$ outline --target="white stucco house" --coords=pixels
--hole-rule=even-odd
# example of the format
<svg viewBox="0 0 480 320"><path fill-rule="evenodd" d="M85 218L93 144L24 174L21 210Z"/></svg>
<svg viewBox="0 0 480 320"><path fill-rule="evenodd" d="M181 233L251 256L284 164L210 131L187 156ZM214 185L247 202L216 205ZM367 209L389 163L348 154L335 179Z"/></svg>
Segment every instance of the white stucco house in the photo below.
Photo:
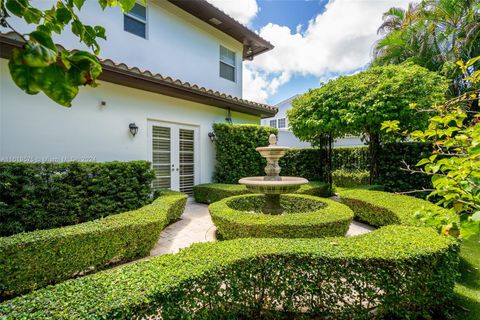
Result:
<svg viewBox="0 0 480 320"><path fill-rule="evenodd" d="M292 101L300 95L295 95L283 101L282 101L274 106L279 110L275 116L267 118L261 120L261 125L273 127L278 129L278 143L284 146L295 148L310 148L311 144L308 142L302 141L293 134L289 127L288 122L287 111L292 108ZM334 141L334 147L364 146L364 144L359 137L352 136L348 136Z"/></svg>
<svg viewBox="0 0 480 320"><path fill-rule="evenodd" d="M260 124L261 119L275 115L277 108L242 99L242 62L274 48L271 44L217 8L203 0L149 0L146 6L138 3L130 13L124 14L118 9L101 10L97 1L86 1L80 16L86 24L95 25L100 23L106 28L108 40L100 42L103 71L97 88L82 88L71 108L61 107L42 94L30 96L21 91L10 78L7 65L12 49L23 45L19 37L5 28L0 30L0 161L122 161L142 159L151 161L157 175L154 187L191 192L194 184L210 182L214 167L214 148L208 135L214 123L231 119L233 123L247 123ZM67 48L79 48L78 39L67 33L54 40ZM33 27L14 19L9 22L20 32L31 31ZM50 6L53 0L34 5ZM134 135L130 127L138 127L138 132Z"/></svg>

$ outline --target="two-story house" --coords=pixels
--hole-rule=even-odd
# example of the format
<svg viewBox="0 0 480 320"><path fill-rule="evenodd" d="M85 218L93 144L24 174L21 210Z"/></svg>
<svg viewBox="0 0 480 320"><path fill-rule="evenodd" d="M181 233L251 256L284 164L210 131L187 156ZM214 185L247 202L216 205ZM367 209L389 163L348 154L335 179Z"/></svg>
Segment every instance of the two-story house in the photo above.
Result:
<svg viewBox="0 0 480 320"><path fill-rule="evenodd" d="M97 1L87 1L80 14L81 20L90 25L102 24L107 30L107 41L100 42L103 71L97 88L82 88L70 108L63 108L41 94L31 96L21 91L11 79L7 63L12 49L23 44L16 34L0 28L0 161L100 161L145 159L151 161L157 176L153 187L191 192L194 184L210 182L214 167L214 149L209 137L213 122L260 123L261 118L270 117L276 113L276 108L242 99L242 62L274 48L271 44L217 8L203 0L149 0L146 6L139 2L128 14L116 9L101 10ZM66 48L79 48L78 39L67 33L54 39ZM11 22L19 32L30 32L33 27L13 18ZM34 4L48 7L54 0Z"/></svg>
<svg viewBox="0 0 480 320"><path fill-rule="evenodd" d="M283 146L294 148L310 148L311 144L308 142L302 141L293 134L289 127L287 113L292 107L292 101L300 95L295 95L274 105L278 110L275 116L267 118L261 120L261 125L273 127L278 129L278 142ZM362 146L366 144L358 137L349 135L349 136L334 140L334 147L343 147Z"/></svg>

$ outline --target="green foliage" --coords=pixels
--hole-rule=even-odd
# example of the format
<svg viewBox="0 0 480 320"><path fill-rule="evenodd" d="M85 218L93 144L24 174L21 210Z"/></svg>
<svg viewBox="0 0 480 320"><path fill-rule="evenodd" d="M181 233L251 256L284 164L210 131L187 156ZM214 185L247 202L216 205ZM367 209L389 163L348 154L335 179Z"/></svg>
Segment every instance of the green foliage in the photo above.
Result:
<svg viewBox="0 0 480 320"><path fill-rule="evenodd" d="M26 231L51 228L79 223L138 208L149 202L151 193L151 185L154 175L149 163L147 161L83 163L76 162L54 163L32 163L0 162L0 237Z"/></svg>
<svg viewBox="0 0 480 320"><path fill-rule="evenodd" d="M435 103L443 101L447 87L447 83L441 76L422 67L407 63L398 66L392 65L371 68L353 75L340 77L333 80L293 100L293 107L288 112L289 123L295 135L301 139L318 144L322 136L327 134L335 138L343 137L348 134L357 135L365 135L368 139L370 158L370 170L371 180L379 178L379 157L382 138L380 134L382 122L389 120L398 119L402 128L407 129L418 129L424 127L428 116L417 112L409 106L413 103L425 108Z"/></svg>
<svg viewBox="0 0 480 320"><path fill-rule="evenodd" d="M292 149L288 150L284 157L280 159L279 164L281 168L281 172L280 175L287 176L293 176L302 177L312 181L317 181L322 180L323 175L323 171L321 159L321 153L319 149L307 148L303 149Z"/></svg>
<svg viewBox="0 0 480 320"><path fill-rule="evenodd" d="M424 223L415 218L415 214L421 210L428 210L446 217L456 217L450 211L435 205L430 202L420 199L403 195L398 195L385 192L359 189L343 189L339 188L339 194L343 202L353 210L355 215L355 219L366 222L371 225L379 227L392 224L413 225L424 225Z"/></svg>
<svg viewBox="0 0 480 320"><path fill-rule="evenodd" d="M17 33L25 42L21 49L13 49L12 56L9 62L9 69L13 80L20 89L31 95L43 92L52 100L63 106L70 107L72 101L79 92L79 86L96 86L96 80L102 71L101 66L97 57L100 51L98 39L106 40L105 29L101 26L84 25L77 14L81 9L86 0L77 0L57 1L53 6L46 10L41 10L33 6L30 0L0 0L0 25ZM78 50L70 52L56 46L53 41L54 34L62 34L64 30L68 26L81 43L87 46L94 53ZM102 9L119 6L122 11L129 11L135 4L135 0L97 0ZM13 14L27 23L36 25L36 29L25 35L18 33L10 23L9 19Z"/></svg>
<svg viewBox="0 0 480 320"><path fill-rule="evenodd" d="M424 170L409 170L413 172L422 172L429 175L434 189L429 196L440 198L437 204L450 208L459 215L461 221L450 220L443 216L429 211L423 211L418 216L434 225L443 225L443 233L458 234L459 228L462 237L466 238L476 233L480 233L480 114L477 109L480 90L473 90L448 101L441 105L434 105L430 111L434 114L429 118L428 127L424 130L417 130L408 134L411 138L418 141L430 143L433 150L428 156L420 160L416 165ZM480 60L480 56L465 63L458 62L465 79L473 86L480 85L480 71L475 71L474 66ZM383 127L387 132L398 132L398 120L384 122Z"/></svg>
<svg viewBox="0 0 480 320"><path fill-rule="evenodd" d="M255 149L261 146L267 146L269 135L278 133L277 129L255 125L245 125L217 123L212 126L215 134L216 164L213 179L215 182L226 183L237 183L240 178L250 176L257 176L264 175L264 169L266 162Z"/></svg>
<svg viewBox="0 0 480 320"><path fill-rule="evenodd" d="M210 204L232 196L242 195L250 193L247 189L245 185L233 184L206 183L194 186L193 193L196 202ZM318 181L312 181L307 184L300 187L295 193L298 194L303 194L322 197L329 197L328 186L326 183Z"/></svg>
<svg viewBox="0 0 480 320"><path fill-rule="evenodd" d="M280 215L272 215L260 213L265 201L265 197L261 195L244 195L227 198L209 205L209 210L218 233L224 239L247 238L317 238L333 236L344 236L348 230L353 217L352 211L346 206L328 199L321 199L317 197L304 195L290 195L281 195L281 205L285 212Z"/></svg>
<svg viewBox="0 0 480 320"><path fill-rule="evenodd" d="M368 147L359 146L357 147L338 147L333 149L333 154L332 161L333 169L355 170L360 171L364 170L368 170L370 161L368 150Z"/></svg>
<svg viewBox="0 0 480 320"><path fill-rule="evenodd" d="M0 297L6 297L16 295L68 279L84 273L101 269L109 265L134 260L147 255L157 242L160 233L170 222L179 218L183 212L187 198L185 194L169 191L163 193L152 203L139 209L80 224L73 226L29 232L7 237L0 238Z"/></svg>
<svg viewBox="0 0 480 320"><path fill-rule="evenodd" d="M0 304L0 315L13 319L126 319L156 316L165 319L234 319L239 318L258 319L274 309L287 315L322 317L336 319L411 319L434 317L450 302L456 274L458 244L451 238L439 236L429 228L389 226L365 235L350 238L302 239L241 239L194 245L174 255L165 255L66 282L31 293Z"/></svg>
<svg viewBox="0 0 480 320"><path fill-rule="evenodd" d="M381 153L379 158L380 162L380 176L375 182L385 186L385 190L391 192L403 192L415 190L431 189L432 185L429 177L423 175L415 174L405 170L408 165L413 169L419 169L415 166L419 160L430 154L432 150L432 144L416 142L405 142L399 143L393 142L382 145ZM429 192L419 192L414 194L417 197L425 198Z"/></svg>
<svg viewBox="0 0 480 320"><path fill-rule="evenodd" d="M368 171L338 169L332 172L332 176L334 184L338 187L352 187L364 185L368 185L370 180L370 175Z"/></svg>
<svg viewBox="0 0 480 320"><path fill-rule="evenodd" d="M406 61L410 61L434 71L439 71L453 81L451 87L454 94L467 91L470 86L469 82L464 82L463 75L455 66L456 60L468 60L480 54L480 30L478 26L480 21L479 6L478 0L473 1L461 0L431 0L421 2L411 3L407 10L400 8L392 8L383 15L383 22L379 29L379 33L386 34L376 44L374 52L375 58L373 65L397 64Z"/></svg>
<svg viewBox="0 0 480 320"><path fill-rule="evenodd" d="M317 89L311 90L307 93L293 100L293 107L288 113L289 123L295 135L303 140L316 143L321 134L332 133L334 137L341 137L347 134L367 134L380 133L381 123L387 120L399 119L403 128L417 128L422 127L426 120L426 115L420 115L409 106L414 103L422 107L428 107L432 104L443 100L443 96L447 88L447 84L439 75L424 68L411 64L404 64L399 66L392 65L381 67L375 67L353 75L340 77L330 81Z"/></svg>

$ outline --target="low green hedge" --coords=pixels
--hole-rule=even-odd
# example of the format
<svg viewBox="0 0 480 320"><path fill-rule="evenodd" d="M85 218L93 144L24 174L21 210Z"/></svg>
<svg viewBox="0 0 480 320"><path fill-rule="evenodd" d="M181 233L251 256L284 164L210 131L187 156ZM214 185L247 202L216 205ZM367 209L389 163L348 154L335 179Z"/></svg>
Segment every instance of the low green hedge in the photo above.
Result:
<svg viewBox="0 0 480 320"><path fill-rule="evenodd" d="M101 163L85 162L39 163L0 162L0 236L8 236L18 233L76 224L139 208L151 202L151 183L155 176L148 161L131 161L129 162L105 162Z"/></svg>
<svg viewBox="0 0 480 320"><path fill-rule="evenodd" d="M369 184L370 176L369 171L359 170L355 170L337 169L332 172L332 179L335 186L340 187L355 187Z"/></svg>
<svg viewBox="0 0 480 320"><path fill-rule="evenodd" d="M365 235L349 238L301 239L241 239L210 243L196 244L173 255L165 255L72 280L25 295L0 304L0 316L9 319L128 319L152 316L164 319L258 319L280 312L293 318L307 314L315 318L348 319L412 319L436 317L449 302L455 282L455 271L458 261L458 243L451 238L442 237L430 228L402 226L388 226Z"/></svg>
<svg viewBox="0 0 480 320"><path fill-rule="evenodd" d="M185 207L187 196L181 193L170 191L163 191L155 201L139 209L72 226L18 234L13 236L0 238L0 296L7 297L29 291L52 283L56 283L83 273L102 268L110 264L133 260L148 255L150 251L158 240L161 230L171 221L179 218Z"/></svg>
<svg viewBox="0 0 480 320"><path fill-rule="evenodd" d="M196 202L210 204L228 197L246 194L250 194L245 185L233 184L208 183L194 186L193 192L194 198ZM303 185L294 193L299 194L304 194L322 197L326 197L330 196L328 188L328 184L318 181L312 181L305 185Z"/></svg>
<svg viewBox="0 0 480 320"><path fill-rule="evenodd" d="M437 211L443 215L450 215L449 211L424 200L408 196L395 194L379 191L375 191L360 189L348 189L338 188L338 192L343 202L350 207L353 211L357 220L363 221L377 227L393 224L414 225L418 225L419 221L414 216L415 212L424 209Z"/></svg>
<svg viewBox="0 0 480 320"><path fill-rule="evenodd" d="M282 215L272 215L260 213L266 198L261 195L244 195L227 198L209 205L209 210L218 233L222 239L230 239L251 237L256 238L316 238L334 236L344 236L348 230L353 217L353 212L346 206L330 200L306 195L290 195L281 195L281 205L285 211Z"/></svg>

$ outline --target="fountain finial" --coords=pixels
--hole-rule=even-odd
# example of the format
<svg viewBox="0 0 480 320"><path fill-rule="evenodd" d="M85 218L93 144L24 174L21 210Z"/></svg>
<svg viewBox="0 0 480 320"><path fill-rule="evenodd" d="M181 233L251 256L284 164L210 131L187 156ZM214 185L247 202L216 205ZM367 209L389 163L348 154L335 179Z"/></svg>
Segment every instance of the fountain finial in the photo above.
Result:
<svg viewBox="0 0 480 320"><path fill-rule="evenodd" d="M277 138L275 134L270 134L269 139L269 145L272 146L276 146L277 144Z"/></svg>

